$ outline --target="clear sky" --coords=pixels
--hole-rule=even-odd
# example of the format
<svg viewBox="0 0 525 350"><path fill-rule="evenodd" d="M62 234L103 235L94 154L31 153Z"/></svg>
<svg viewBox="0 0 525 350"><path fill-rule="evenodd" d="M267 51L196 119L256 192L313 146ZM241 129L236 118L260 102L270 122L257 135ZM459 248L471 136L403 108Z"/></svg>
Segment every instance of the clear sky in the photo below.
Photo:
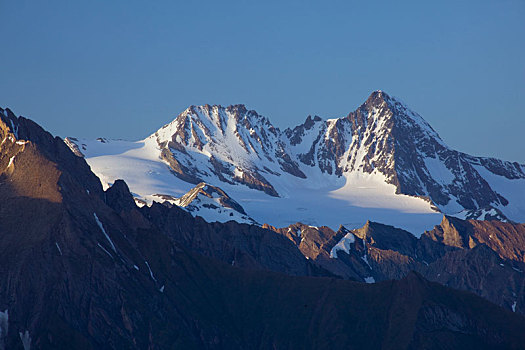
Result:
<svg viewBox="0 0 525 350"><path fill-rule="evenodd" d="M280 128L297 125L312 113L326 118L343 116L356 109L373 90L380 89L400 98L425 118L451 147L469 153L525 162L525 1L302 1L48 1L0 0L0 106L10 108L17 114L32 118L56 135L67 136L141 139L164 125L191 104L227 104L242 103L268 117Z"/></svg>

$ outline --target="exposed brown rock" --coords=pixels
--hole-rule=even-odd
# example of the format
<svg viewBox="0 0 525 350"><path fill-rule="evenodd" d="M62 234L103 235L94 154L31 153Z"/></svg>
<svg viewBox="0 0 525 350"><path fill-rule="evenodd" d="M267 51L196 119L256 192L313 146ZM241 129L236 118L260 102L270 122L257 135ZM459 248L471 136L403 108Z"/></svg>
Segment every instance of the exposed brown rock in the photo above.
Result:
<svg viewBox="0 0 525 350"><path fill-rule="evenodd" d="M185 207L189 205L199 194L201 194L209 198L213 198L213 193L218 194L220 204L226 208L230 208L242 214L246 215L246 213L240 204L238 203L229 196L221 189L217 187L201 182L195 187L183 196L180 198L180 202L179 206Z"/></svg>
<svg viewBox="0 0 525 350"><path fill-rule="evenodd" d="M525 313L525 265L523 261L523 225L493 221L462 220L444 216L442 223L430 231L426 232L418 239L406 231L389 226L368 221L363 228L350 231L340 229L337 233L327 228L316 228L298 223L286 228L267 227L286 237L295 243L304 255L323 268L340 277L364 281L367 278L373 277L375 281L404 278L411 270L418 271L427 278L451 287L471 291L500 305L521 313ZM339 250L336 258L330 256L330 252L348 231L355 236L355 242L350 245L349 253ZM301 239L296 234L298 228L302 228Z"/></svg>
<svg viewBox="0 0 525 350"><path fill-rule="evenodd" d="M251 188L255 189L260 190L274 197L278 197L279 195L273 186L261 175L257 172L247 171L243 171L240 176L234 176L234 180Z"/></svg>
<svg viewBox="0 0 525 350"><path fill-rule="evenodd" d="M441 224L425 234L435 241L442 242L447 245L462 248L472 248L480 244L485 244L497 253L501 258L513 260L521 262L525 262L525 224L520 224L508 223L497 221L460 220L452 217L444 216L443 220Z"/></svg>
<svg viewBox="0 0 525 350"><path fill-rule="evenodd" d="M201 180L197 177L188 169L177 161L177 160L173 155L168 149L163 149L161 152L161 159L165 161L169 165L170 169L173 173L176 176L182 180L194 184L201 182Z"/></svg>

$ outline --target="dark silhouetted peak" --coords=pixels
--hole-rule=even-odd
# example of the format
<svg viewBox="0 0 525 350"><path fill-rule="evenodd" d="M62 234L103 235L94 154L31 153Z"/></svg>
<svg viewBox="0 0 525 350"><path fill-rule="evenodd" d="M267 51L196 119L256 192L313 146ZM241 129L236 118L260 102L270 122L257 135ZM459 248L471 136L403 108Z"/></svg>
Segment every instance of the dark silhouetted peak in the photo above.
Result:
<svg viewBox="0 0 525 350"><path fill-rule="evenodd" d="M106 190L106 204L111 207L117 212L128 211L136 208L135 202L131 193L130 192L128 187L124 180L118 179L114 183L111 187Z"/></svg>
<svg viewBox="0 0 525 350"><path fill-rule="evenodd" d="M410 256L414 254L414 250L417 239L410 233L404 230L392 226L374 222L368 220L362 228L352 231L356 236L364 240L369 244L380 249L391 249Z"/></svg>

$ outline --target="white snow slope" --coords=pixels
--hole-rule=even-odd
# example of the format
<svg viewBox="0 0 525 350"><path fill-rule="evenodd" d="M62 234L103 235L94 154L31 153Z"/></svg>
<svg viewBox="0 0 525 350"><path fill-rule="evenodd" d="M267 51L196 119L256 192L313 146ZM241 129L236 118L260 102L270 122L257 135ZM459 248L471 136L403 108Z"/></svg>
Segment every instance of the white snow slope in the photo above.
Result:
<svg viewBox="0 0 525 350"><path fill-rule="evenodd" d="M249 188L243 185L223 183L211 178L205 181L221 188L242 205L249 216L259 223L267 223L277 227L283 227L298 222L316 226L326 225L336 230L341 224L349 228L357 228L362 226L369 220L380 222L403 228L418 235L440 223L442 215L432 210L429 203L421 199L404 195L395 195L395 187L381 181L381 175L364 175L347 178L324 174L314 168L304 170L308 177L303 179L284 173L279 176L269 174L267 178L274 186L281 197L273 197L263 192ZM147 202L162 201L154 194L163 194L175 197L181 197L196 185L181 180L172 174L168 166L160 158L160 150L152 137L145 140L134 142L105 140L105 144L96 140L79 140L80 144L86 145L82 151L93 172L100 178L104 188L108 188L118 179L124 179L134 196ZM221 216L208 210L195 213L210 221L224 222L233 219L230 215Z"/></svg>

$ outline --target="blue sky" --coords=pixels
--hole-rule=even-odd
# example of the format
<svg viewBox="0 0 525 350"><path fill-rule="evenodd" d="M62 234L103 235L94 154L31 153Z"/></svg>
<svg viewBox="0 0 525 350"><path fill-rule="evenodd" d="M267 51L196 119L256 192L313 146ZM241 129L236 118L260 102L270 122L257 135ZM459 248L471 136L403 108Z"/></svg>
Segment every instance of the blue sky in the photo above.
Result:
<svg viewBox="0 0 525 350"><path fill-rule="evenodd" d="M525 162L525 1L311 1L22 1L0 0L0 105L37 121L54 134L68 136L140 139L153 132L191 104L223 104L242 103L268 117L281 128L299 124L311 113L327 118L344 116L358 107L373 90L381 89L400 98L426 119L450 146L468 153Z"/></svg>

